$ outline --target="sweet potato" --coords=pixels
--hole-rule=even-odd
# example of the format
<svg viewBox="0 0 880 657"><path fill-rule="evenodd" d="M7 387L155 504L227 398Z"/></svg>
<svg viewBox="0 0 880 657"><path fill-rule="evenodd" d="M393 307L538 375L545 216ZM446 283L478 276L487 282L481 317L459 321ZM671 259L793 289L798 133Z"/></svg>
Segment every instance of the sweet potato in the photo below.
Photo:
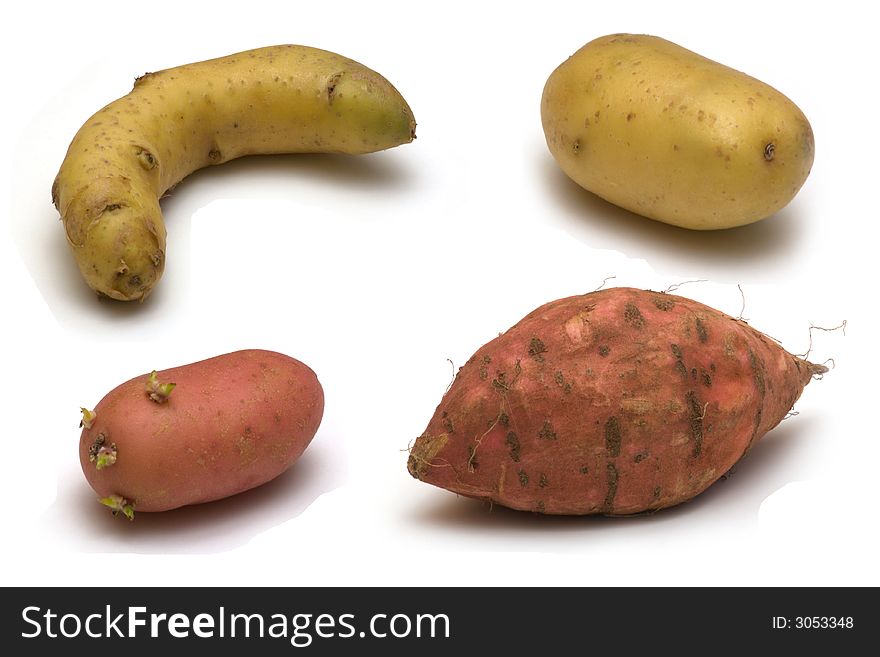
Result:
<svg viewBox="0 0 880 657"><path fill-rule="evenodd" d="M672 506L695 497L723 475L788 413L811 378L827 369L794 356L748 324L692 300L670 294L624 288L615 288L554 301L538 308L505 333L480 348L459 371L427 427L411 448L407 469L416 478L457 493L513 508L551 514L633 514Z"/></svg>
<svg viewBox="0 0 880 657"><path fill-rule="evenodd" d="M272 351L248 350L230 353L180 367L135 377L110 391L93 410L84 409L79 449L82 471L104 505L131 518L135 511L161 511L226 497L260 485L278 476L298 459L316 433L322 417L324 401L322 388L314 372L300 361Z"/></svg>

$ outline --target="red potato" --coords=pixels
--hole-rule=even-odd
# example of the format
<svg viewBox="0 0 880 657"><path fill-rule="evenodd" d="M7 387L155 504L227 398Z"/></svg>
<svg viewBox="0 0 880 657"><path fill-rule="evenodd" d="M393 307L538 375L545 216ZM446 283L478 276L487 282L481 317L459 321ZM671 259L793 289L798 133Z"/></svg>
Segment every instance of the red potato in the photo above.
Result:
<svg viewBox="0 0 880 657"><path fill-rule="evenodd" d="M591 514L624 515L667 508L693 498L726 473L758 440L786 416L810 379L828 369L798 358L749 325L695 301L670 294L624 288L615 288L554 301L533 311L512 328L479 349L460 370L427 427L411 448L408 464L410 474L423 481L457 493L512 508L550 514Z"/></svg>
<svg viewBox="0 0 880 657"><path fill-rule="evenodd" d="M323 390L314 372L301 362L278 352L245 349L187 365L136 377L108 392L92 412L84 409L79 449L82 471L104 505L131 518L135 511L162 511L223 498L261 485L280 475L299 458L319 428L324 406Z"/></svg>

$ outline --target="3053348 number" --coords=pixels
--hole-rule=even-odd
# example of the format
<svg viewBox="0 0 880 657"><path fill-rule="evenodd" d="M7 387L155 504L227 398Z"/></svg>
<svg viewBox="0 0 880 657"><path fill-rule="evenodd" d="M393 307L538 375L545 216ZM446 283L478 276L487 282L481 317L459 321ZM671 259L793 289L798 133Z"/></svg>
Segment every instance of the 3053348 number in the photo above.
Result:
<svg viewBox="0 0 880 657"><path fill-rule="evenodd" d="M793 627L797 629L834 629L841 628L850 629L854 627L854 619L850 616L808 616L802 617L798 616L793 619Z"/></svg>

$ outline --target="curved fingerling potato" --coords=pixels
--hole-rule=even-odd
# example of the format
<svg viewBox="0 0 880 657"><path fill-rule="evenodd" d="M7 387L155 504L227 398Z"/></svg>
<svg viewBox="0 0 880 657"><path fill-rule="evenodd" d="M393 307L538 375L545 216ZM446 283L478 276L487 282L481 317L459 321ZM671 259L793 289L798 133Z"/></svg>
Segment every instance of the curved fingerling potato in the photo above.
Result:
<svg viewBox="0 0 880 657"><path fill-rule="evenodd" d="M383 150L411 141L415 135L415 118L403 97L384 77L355 61L333 53L304 46L286 45L263 48L147 74L137 79L131 92L95 113L75 135L52 188L52 199L62 218L69 243L83 277L97 293L120 300L144 299L163 273L167 237L158 199L187 175L200 168L251 154L323 152L359 154Z"/></svg>
<svg viewBox="0 0 880 657"><path fill-rule="evenodd" d="M324 408L323 390L314 372L300 361L276 352L246 349L183 366L138 376L112 389L93 410L82 409L82 431L79 445L80 463L86 478L102 503L130 517L136 512L162 511L223 498L266 483L286 470L301 456L318 429Z"/></svg>
<svg viewBox="0 0 880 657"><path fill-rule="evenodd" d="M722 229L748 224L770 216L789 203L804 184L814 160L814 136L809 122L800 109L779 91L760 81L661 38L646 35L614 34L590 41L556 69L547 80L542 97L541 116L548 148L563 171L580 186L623 208L658 221L696 230Z"/></svg>

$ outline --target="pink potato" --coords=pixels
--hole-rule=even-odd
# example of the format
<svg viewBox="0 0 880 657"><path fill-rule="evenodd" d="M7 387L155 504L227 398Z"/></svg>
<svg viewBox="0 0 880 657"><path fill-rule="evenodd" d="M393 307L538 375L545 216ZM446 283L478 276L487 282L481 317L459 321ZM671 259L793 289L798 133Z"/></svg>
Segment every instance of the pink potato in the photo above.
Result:
<svg viewBox="0 0 880 657"><path fill-rule="evenodd" d="M625 288L615 288L554 301L538 308L505 333L480 348L460 370L426 428L411 448L407 469L413 477L456 493L517 509L550 514L633 514L677 505L699 494L722 476L791 410L807 382L828 369L798 358L744 322L689 299L669 294Z"/></svg>
<svg viewBox="0 0 880 657"><path fill-rule="evenodd" d="M162 511L223 498L261 485L280 475L299 458L319 428L324 406L323 390L314 372L301 362L278 352L245 349L187 365L136 377L111 390L92 411L84 409L79 449L82 471L102 503L132 519L134 512Z"/></svg>

